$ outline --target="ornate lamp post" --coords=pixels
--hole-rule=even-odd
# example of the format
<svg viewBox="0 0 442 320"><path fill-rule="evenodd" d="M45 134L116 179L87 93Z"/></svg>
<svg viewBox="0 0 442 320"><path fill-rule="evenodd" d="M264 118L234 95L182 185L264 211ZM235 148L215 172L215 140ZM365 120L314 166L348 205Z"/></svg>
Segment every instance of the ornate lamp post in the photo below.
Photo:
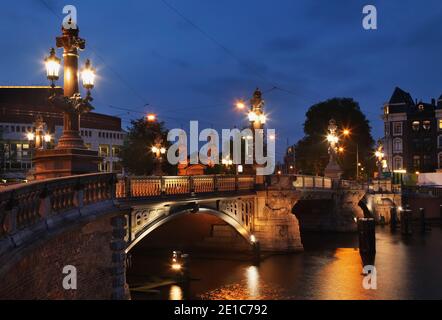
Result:
<svg viewBox="0 0 442 320"><path fill-rule="evenodd" d="M259 129L263 129L265 124L267 120L267 116L264 114L264 110L263 110L265 102L262 98L262 94L260 90L257 88L254 93L252 99L250 100L251 108L248 114L248 118L251 124L252 129L254 130Z"/></svg>
<svg viewBox="0 0 442 320"><path fill-rule="evenodd" d="M81 73L83 87L88 91L86 97L82 98L79 92L79 70L78 66L79 54L79 50L85 50L85 40L79 37L79 28L74 28L68 29L62 28L62 35L56 38L56 44L57 48L63 48L63 63L64 83L63 94L56 88L55 84L59 77L59 72L61 68L61 59L56 56L56 52L53 47L50 51L50 55L45 59L46 71L47 77L51 84L51 94L49 98L49 103L59 110L63 111L63 132L54 150L42 150L37 152L35 158L36 174L35 172L36 179L41 179L79 174L93 172L97 171L100 160L96 151L87 150L79 133L81 115L94 109L90 103L92 101L91 92L95 84L95 70L91 67L91 63L88 59Z"/></svg>
<svg viewBox="0 0 442 320"><path fill-rule="evenodd" d="M337 162L337 144L339 141L337 130L338 128L334 119L330 119L328 127L327 141L329 145L328 149L329 157L329 162L325 170L324 175L332 178L339 179L342 173L342 171Z"/></svg>
<svg viewBox="0 0 442 320"><path fill-rule="evenodd" d="M166 154L167 150L166 149L162 144L162 140L158 138L155 142L155 145L151 147L151 150L154 156L154 170L153 174L157 176L161 176L163 175L162 166L162 162L164 154Z"/></svg>
<svg viewBox="0 0 442 320"><path fill-rule="evenodd" d="M253 135L251 139L246 139L246 152L247 154L249 140L253 141L252 155L253 159L253 165L255 173L258 165L255 161L255 150L256 146L255 135L255 131L259 129L264 129L264 126L267 120L267 117L264 112L264 108L265 102L262 97L262 92L257 88L254 92L252 97L250 101L250 109L247 115L248 117ZM261 186L264 182L264 176L256 176L256 184ZM237 103L237 108L241 109L245 104L241 101Z"/></svg>
<svg viewBox="0 0 442 320"><path fill-rule="evenodd" d="M376 152L375 150L375 156L377 160L376 165L377 163L378 171L378 179L381 179L381 177L383 169L384 157L385 155L383 149L383 145L381 140L378 140Z"/></svg>

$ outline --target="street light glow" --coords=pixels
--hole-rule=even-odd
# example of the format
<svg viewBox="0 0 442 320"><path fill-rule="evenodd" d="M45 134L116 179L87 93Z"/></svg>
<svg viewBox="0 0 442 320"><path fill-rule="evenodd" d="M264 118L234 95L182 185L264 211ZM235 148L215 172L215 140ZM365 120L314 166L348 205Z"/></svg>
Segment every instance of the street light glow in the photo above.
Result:
<svg viewBox="0 0 442 320"><path fill-rule="evenodd" d="M165 147L161 147L160 149L160 153L163 154L167 153L166 152L166 148Z"/></svg>
<svg viewBox="0 0 442 320"><path fill-rule="evenodd" d="M152 122L156 121L156 115L154 114L148 114L147 117L146 116L148 122Z"/></svg>
<svg viewBox="0 0 442 320"><path fill-rule="evenodd" d="M248 118L250 122L254 122L257 121L258 117L256 113L252 111L250 113L249 111Z"/></svg>
<svg viewBox="0 0 442 320"><path fill-rule="evenodd" d="M50 134L45 134L44 137L44 141L47 143L51 142L52 137L51 136Z"/></svg>
<svg viewBox="0 0 442 320"><path fill-rule="evenodd" d="M243 100L238 100L236 103L236 105L237 109L242 110L246 108L246 106Z"/></svg>
<svg viewBox="0 0 442 320"><path fill-rule="evenodd" d="M342 133L343 133L344 136L349 136L351 133L349 129L344 129Z"/></svg>
<svg viewBox="0 0 442 320"><path fill-rule="evenodd" d="M35 134L32 132L28 132L27 134L27 138L29 141L33 141L35 138Z"/></svg>
<svg viewBox="0 0 442 320"><path fill-rule="evenodd" d="M83 87L88 90L92 89L94 87L95 83L95 69L93 68L89 59L87 59L85 66L82 70L81 73L81 75L83 83Z"/></svg>
<svg viewBox="0 0 442 320"><path fill-rule="evenodd" d="M266 115L263 114L259 116L259 122L263 124L265 124L267 120L267 119Z"/></svg>
<svg viewBox="0 0 442 320"><path fill-rule="evenodd" d="M327 141L330 143L336 143L340 140L339 139L336 135L330 134L328 134L327 137Z"/></svg>
<svg viewBox="0 0 442 320"><path fill-rule="evenodd" d="M151 148L151 149L153 153L157 153L159 151L158 147L154 146Z"/></svg>
<svg viewBox="0 0 442 320"><path fill-rule="evenodd" d="M59 74L61 62L61 60L56 56L54 47L50 51L50 55L46 58L45 59L45 64L47 76L48 80L53 81L55 81L59 79Z"/></svg>

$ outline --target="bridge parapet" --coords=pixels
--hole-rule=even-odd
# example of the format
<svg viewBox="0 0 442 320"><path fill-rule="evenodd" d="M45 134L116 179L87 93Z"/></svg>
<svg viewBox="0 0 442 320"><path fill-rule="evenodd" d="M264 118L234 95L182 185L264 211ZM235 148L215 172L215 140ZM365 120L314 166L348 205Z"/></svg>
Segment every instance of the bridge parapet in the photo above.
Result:
<svg viewBox="0 0 442 320"><path fill-rule="evenodd" d="M89 205L113 199L115 194L114 186L116 179L115 174L88 174L62 178L58 178L7 187L1 190L0 195L0 240L8 236L12 236L23 230L31 227L46 219L60 215L65 212L77 208L79 209Z"/></svg>
<svg viewBox="0 0 442 320"><path fill-rule="evenodd" d="M116 186L116 197L120 199L123 198L144 198L164 196L199 194L221 192L244 191L255 189L255 176L213 175L205 175L203 176L133 176L125 177L119 180Z"/></svg>

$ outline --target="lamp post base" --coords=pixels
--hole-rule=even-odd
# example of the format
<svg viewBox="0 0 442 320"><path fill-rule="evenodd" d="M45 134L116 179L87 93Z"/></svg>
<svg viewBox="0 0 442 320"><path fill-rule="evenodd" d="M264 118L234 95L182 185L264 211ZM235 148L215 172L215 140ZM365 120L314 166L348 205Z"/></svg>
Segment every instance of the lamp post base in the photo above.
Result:
<svg viewBox="0 0 442 320"><path fill-rule="evenodd" d="M40 180L61 177L82 174L97 172L98 170L98 165L101 161L101 157L99 157L97 152L92 150L68 148L65 149L38 150L35 155L34 162L34 166L35 170L34 175L36 180Z"/></svg>
<svg viewBox="0 0 442 320"><path fill-rule="evenodd" d="M340 179L343 172L339 165L334 161L330 161L325 169L324 174L327 177L334 179Z"/></svg>

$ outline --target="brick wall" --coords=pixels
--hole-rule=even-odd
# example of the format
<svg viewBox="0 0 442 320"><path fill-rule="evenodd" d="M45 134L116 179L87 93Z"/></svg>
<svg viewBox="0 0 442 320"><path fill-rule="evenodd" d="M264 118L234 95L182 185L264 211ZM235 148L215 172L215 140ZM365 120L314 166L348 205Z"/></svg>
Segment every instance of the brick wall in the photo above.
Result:
<svg viewBox="0 0 442 320"><path fill-rule="evenodd" d="M111 224L111 217L107 216L62 233L51 238L36 247L20 252L20 260L4 274L0 275L0 299L112 299L114 272L112 257L114 250L111 245L114 228ZM64 290L62 283L65 276L62 271L65 265L74 265L77 269L77 290Z"/></svg>

